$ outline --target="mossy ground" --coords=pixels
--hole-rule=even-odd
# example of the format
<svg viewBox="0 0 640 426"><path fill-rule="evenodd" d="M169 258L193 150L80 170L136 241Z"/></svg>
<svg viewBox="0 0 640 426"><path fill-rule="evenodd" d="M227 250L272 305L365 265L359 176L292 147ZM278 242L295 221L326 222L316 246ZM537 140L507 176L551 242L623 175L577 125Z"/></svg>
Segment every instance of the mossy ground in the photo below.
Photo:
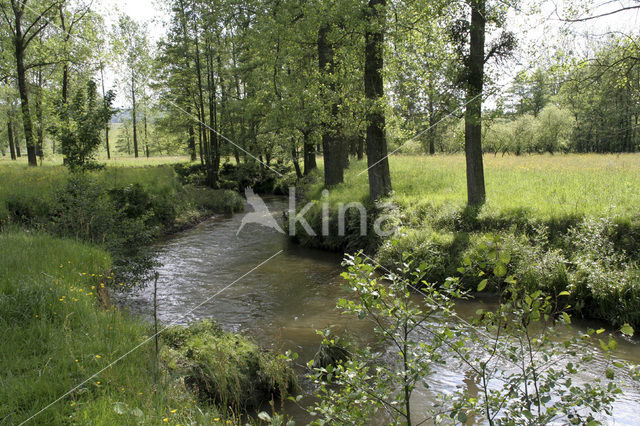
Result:
<svg viewBox="0 0 640 426"><path fill-rule="evenodd" d="M256 408L268 401L282 401L296 389L296 378L294 372L284 358L275 356L271 353L265 351L249 339L235 334L225 332L215 323L206 320L191 325L187 328L181 327L174 327L167 330L162 334L162 339L165 344L161 354L161 359L173 373L179 375L182 379L198 396L202 400L241 412L247 409Z"/></svg>

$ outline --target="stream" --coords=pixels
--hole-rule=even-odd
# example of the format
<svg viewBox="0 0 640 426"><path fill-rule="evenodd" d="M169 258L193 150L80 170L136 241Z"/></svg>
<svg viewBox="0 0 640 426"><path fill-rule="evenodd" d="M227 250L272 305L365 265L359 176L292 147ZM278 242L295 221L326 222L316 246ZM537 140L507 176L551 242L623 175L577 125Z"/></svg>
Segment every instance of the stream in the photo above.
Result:
<svg viewBox="0 0 640 426"><path fill-rule="evenodd" d="M338 299L347 295L341 287L341 255L303 248L289 242L287 237L272 229L253 224L246 225L237 236L244 214L230 216L212 218L191 229L164 240L157 247L157 260L163 265L159 268L158 295L158 318L164 324L186 324L202 318L213 318L227 330L249 335L262 345L279 351L290 350L299 354L298 362L303 365L314 356L322 339L315 332L332 326L336 333L348 332L365 340L374 341L371 323L340 314L335 308ZM436 393L453 393L458 387L470 385L462 369L438 366L433 376L429 378L430 389L416 388L413 404L417 420L423 418ZM609 424L631 425L640 423L640 386L636 383L624 386L625 393L614 404L614 418L606 419ZM126 296L125 305L131 312L150 318L153 311L153 285ZM640 344L619 338L616 358L640 363ZM492 301L473 300L460 303L456 310L461 317L468 318L478 309L486 309ZM282 212L288 208L287 201L281 198L264 199L275 218L282 218ZM284 409L300 424L305 424L309 418L304 409L289 403ZM577 333L589 327L601 328L599 323L579 322L570 333ZM302 378L301 385L306 395L313 391L312 384ZM248 274L254 268L281 251L281 253ZM310 402L307 395L300 403Z"/></svg>

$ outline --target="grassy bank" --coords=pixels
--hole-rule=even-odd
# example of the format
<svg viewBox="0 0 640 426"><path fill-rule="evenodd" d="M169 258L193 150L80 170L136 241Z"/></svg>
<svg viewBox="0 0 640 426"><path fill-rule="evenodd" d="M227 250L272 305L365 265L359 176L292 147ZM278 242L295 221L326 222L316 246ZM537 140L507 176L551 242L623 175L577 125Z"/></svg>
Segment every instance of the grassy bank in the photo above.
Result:
<svg viewBox="0 0 640 426"><path fill-rule="evenodd" d="M485 156L487 203L479 210L465 209L466 191L464 156L409 157L391 157L390 163L394 192L389 201L397 206L396 210L387 211L399 226L392 240L377 239L370 231L365 238L359 236L359 222L355 210L348 216L345 237L299 238L303 244L337 250L365 247L375 252L378 261L388 266L400 260L402 252L411 251L419 262L428 266L427 280L440 281L447 277L460 275L459 267L468 266L461 278L468 287L475 288L482 272L494 290L501 288L504 279L493 272L498 262L496 252L502 252L508 270L522 285L543 289L553 295L569 292L561 301L572 304L578 313L618 324L626 322L640 325L640 273L637 266L640 253L640 154L623 155ZM345 176L345 183L331 190L328 198L332 208L332 230L336 230L337 204L355 201L368 202L368 186L364 163L353 163ZM319 202L306 216L316 231L321 230ZM308 187L307 194L310 199L320 200L322 187L319 183Z"/></svg>
<svg viewBox="0 0 640 426"><path fill-rule="evenodd" d="M230 190L216 190L183 183L171 165L140 167L108 167L103 170L82 174L71 174L62 166L30 168L20 165L0 165L0 228L11 225L46 231L57 236L77 239L102 246L112 255L118 282L128 284L143 281L152 263L146 249L148 245L161 235L185 228L215 213L230 213L243 209L244 202L238 193Z"/></svg>
<svg viewBox="0 0 640 426"><path fill-rule="evenodd" d="M43 234L31 235L21 232L0 233L0 338L3 343L0 347L0 424L17 424L35 414L62 395L126 353L149 335L149 327L112 309L98 309L97 292L103 275L110 269L110 258L107 252L72 241L57 239ZM145 345L82 386L76 391L37 416L36 424L56 424L79 423L112 424L138 422L161 423L166 417L179 422L203 419L190 394L176 383L155 388L152 346Z"/></svg>
<svg viewBox="0 0 640 426"><path fill-rule="evenodd" d="M230 193L204 189L182 184L171 165L141 166L128 166L118 166L108 167L104 170L87 173L88 177L105 192L134 185L140 185L151 197L168 199L174 207L176 216L193 214L193 210L199 210L219 213L236 211L241 208L236 197L235 201ZM0 223L9 220L44 224L49 221L57 207L58 197L69 181L70 174L64 166L52 166L33 168L13 163L2 163L0 169Z"/></svg>
<svg viewBox="0 0 640 426"><path fill-rule="evenodd" d="M151 326L128 316L115 309L101 307L101 283L107 278L111 263L109 254L100 249L69 240L56 238L43 234L12 230L0 234L0 384L0 424L18 424L36 414L33 424L213 424L226 421L235 422L233 413L219 410L203 400L196 384L189 382L194 370L176 369L177 354L192 353L197 346L197 358L193 362L199 373L198 377L224 402L237 398L238 386L250 395L254 377L244 377L250 372L268 383L291 383L291 373L286 364L264 352L245 338L219 331L214 333L197 326L193 330L173 327L161 341L160 353L173 353L171 368L156 368L153 340L132 351L152 334ZM79 384L78 389L38 414L43 409ZM180 341L180 336L197 336L198 342ZM224 368L226 376L213 375ZM116 360L117 363L92 377Z"/></svg>
<svg viewBox="0 0 640 426"><path fill-rule="evenodd" d="M223 332L213 323L196 324L189 328L175 327L160 336L160 351L157 364L153 341L146 342L153 330L150 326L109 306L108 288L138 284L136 280L149 270L146 256L140 254L154 238L189 225L213 213L230 213L242 209L244 202L237 192L226 190L214 190L185 183L170 165L142 167L111 167L82 175L73 175L61 166L31 168L18 164L0 164L0 340L0 424L18 424L36 414L38 424L90 423L95 424L194 424L237 423L245 408L283 397L295 387L295 377L284 359L265 351L245 337ZM75 390L51 406L46 407L71 389ZM115 361L115 365L100 371Z"/></svg>

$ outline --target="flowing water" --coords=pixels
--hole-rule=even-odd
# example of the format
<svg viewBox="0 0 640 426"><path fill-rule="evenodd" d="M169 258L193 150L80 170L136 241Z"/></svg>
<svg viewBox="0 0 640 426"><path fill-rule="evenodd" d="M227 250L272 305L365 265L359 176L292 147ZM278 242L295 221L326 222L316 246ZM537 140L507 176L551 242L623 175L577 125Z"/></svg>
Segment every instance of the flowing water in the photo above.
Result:
<svg viewBox="0 0 640 426"><path fill-rule="evenodd" d="M321 339L315 332L332 326L337 333L346 331L365 340L373 340L371 324L339 313L335 308L337 300L347 295L341 287L341 255L306 249L290 243L285 236L272 229L251 224L246 226L237 234L243 215L238 215L214 218L158 244L157 258L162 264L158 286L158 317L163 324L185 324L203 318L213 318L228 330L250 335L263 346L283 351L289 349L299 354L301 365L313 358ZM473 386L461 369L440 367L430 380L430 389L417 389L414 403L414 418L420 420L434 398L434 393L450 393L462 386ZM640 389L636 383L625 387L625 394L615 405L615 416L608 422L618 424L640 424ZM127 297L126 305L134 312L147 317L152 313L152 285L137 293ZM614 356L640 363L640 344L622 340ZM475 300L462 303L457 309L460 316L468 317L478 309L486 307L492 303ZM280 217L287 206L285 200L275 198L266 201L274 217ZM287 413L303 424L307 418L303 410L291 405L286 407ZM582 323L576 326L574 332L598 325ZM303 380L302 387L307 394L312 390L311 384ZM253 270L269 258L273 259Z"/></svg>

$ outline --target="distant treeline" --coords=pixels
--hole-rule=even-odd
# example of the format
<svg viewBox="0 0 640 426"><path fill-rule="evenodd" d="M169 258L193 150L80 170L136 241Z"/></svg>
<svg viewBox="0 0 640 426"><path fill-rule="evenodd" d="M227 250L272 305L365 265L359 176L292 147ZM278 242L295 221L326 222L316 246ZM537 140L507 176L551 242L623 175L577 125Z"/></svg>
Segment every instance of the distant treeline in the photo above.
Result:
<svg viewBox="0 0 640 426"><path fill-rule="evenodd" d="M532 73L521 72L511 87L500 99L496 108L484 113L483 148L485 153L509 153L513 154L566 152L585 153L590 152L603 153L635 152L640 150L640 38L623 37L609 42L588 59L571 61L569 65L561 66L557 64L547 68L539 68ZM442 152L460 152L464 150L464 124L462 119L453 118L439 126L435 148ZM427 136L415 141L411 141L402 149L407 153L429 152Z"/></svg>

